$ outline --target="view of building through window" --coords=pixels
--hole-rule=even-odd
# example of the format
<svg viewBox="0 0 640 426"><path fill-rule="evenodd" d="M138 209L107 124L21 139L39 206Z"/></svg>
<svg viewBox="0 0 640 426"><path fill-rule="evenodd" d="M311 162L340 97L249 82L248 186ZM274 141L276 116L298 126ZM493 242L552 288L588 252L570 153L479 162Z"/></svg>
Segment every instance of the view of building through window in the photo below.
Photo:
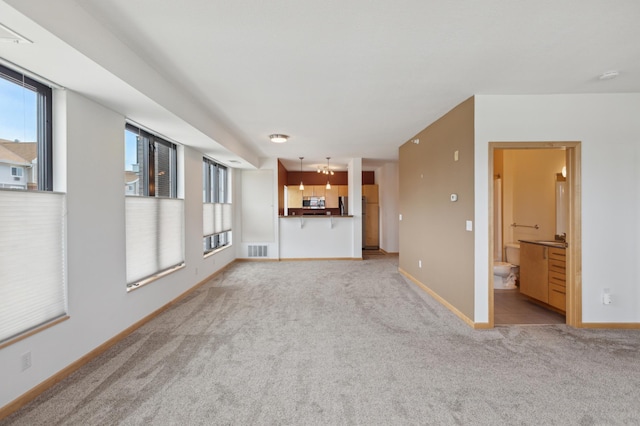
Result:
<svg viewBox="0 0 640 426"><path fill-rule="evenodd" d="M28 86L6 74L0 68L0 188L19 189L27 189L34 190L38 188L38 173L37 160L38 154L38 93Z"/></svg>

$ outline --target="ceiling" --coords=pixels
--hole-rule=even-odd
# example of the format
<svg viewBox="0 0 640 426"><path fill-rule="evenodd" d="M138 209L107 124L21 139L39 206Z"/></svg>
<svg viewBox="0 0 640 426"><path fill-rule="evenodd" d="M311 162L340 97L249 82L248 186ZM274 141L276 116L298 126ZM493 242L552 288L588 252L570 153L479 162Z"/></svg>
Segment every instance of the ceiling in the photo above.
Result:
<svg viewBox="0 0 640 426"><path fill-rule="evenodd" d="M54 10L47 0L4 0L18 10L33 17L42 26L108 70L124 76L126 58L106 58L106 52L117 40L191 103L204 110L205 116L191 120L211 144L220 143L229 151L227 157L247 158L247 151L260 158L281 158L288 169L299 170L301 155L308 171L331 158L331 165L344 170L350 158L363 157L363 169L371 170L398 157L398 147L459 103L475 94L549 94L640 92L640 3L636 0L475 0L325 0L321 1L263 0L57 0ZM37 45L39 39L19 22L4 22L0 22L15 30L14 24ZM275 144L267 140L270 133L282 133L292 136L286 144ZM602 81L597 76L609 70L619 70L618 78ZM130 86L145 86L144 75L126 80ZM79 23L91 18L100 25L69 25L75 15ZM216 122L216 129L205 128L207 118ZM172 108L174 115L181 116L180 109ZM39 15L38 8L51 8Z"/></svg>

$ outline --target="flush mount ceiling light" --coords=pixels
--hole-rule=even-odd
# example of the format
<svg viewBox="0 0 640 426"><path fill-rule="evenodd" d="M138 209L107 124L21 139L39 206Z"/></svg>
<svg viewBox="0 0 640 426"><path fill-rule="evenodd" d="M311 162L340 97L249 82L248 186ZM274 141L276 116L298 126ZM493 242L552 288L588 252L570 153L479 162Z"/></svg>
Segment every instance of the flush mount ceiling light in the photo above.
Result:
<svg viewBox="0 0 640 426"><path fill-rule="evenodd" d="M619 71L613 70L602 73L599 77L598 76L599 80L608 80L616 78L619 74Z"/></svg>
<svg viewBox="0 0 640 426"><path fill-rule="evenodd" d="M2 24L0 24L0 42L21 43L29 43L29 44L33 43L32 41L14 31Z"/></svg>
<svg viewBox="0 0 640 426"><path fill-rule="evenodd" d="M283 143L287 141L289 137L288 135L280 134L272 134L268 136L272 143Z"/></svg>

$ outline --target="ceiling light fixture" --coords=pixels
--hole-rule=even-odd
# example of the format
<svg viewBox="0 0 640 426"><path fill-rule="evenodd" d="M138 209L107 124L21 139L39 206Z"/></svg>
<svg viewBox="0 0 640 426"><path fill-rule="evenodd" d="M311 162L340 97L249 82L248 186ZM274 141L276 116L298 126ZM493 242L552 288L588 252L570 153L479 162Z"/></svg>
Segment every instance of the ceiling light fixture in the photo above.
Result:
<svg viewBox="0 0 640 426"><path fill-rule="evenodd" d="M304 157L299 157L300 161L300 166L301 180L299 188L300 191L303 191L304 189L304 187L302 179L302 161Z"/></svg>
<svg viewBox="0 0 640 426"><path fill-rule="evenodd" d="M272 143L283 143L287 141L289 137L288 135L280 134L272 134L268 136Z"/></svg>
<svg viewBox="0 0 640 426"><path fill-rule="evenodd" d="M327 171L325 174L329 175L333 175L333 173L330 169L329 163L330 157L326 157L327 159L327 165L326 169ZM329 177L328 176L326 187L326 189L331 189L331 185L329 181Z"/></svg>
<svg viewBox="0 0 640 426"><path fill-rule="evenodd" d="M619 74L619 72L615 70L611 70L603 73L598 77L600 80L608 80L616 78Z"/></svg>

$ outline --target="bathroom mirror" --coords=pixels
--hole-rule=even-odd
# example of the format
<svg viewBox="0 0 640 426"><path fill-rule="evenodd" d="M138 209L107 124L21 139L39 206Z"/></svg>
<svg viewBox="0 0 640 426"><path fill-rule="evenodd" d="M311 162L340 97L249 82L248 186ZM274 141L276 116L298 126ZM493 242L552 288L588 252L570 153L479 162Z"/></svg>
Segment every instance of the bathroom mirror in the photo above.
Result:
<svg viewBox="0 0 640 426"><path fill-rule="evenodd" d="M555 193L556 215L555 235L564 235L566 238L567 226L567 217L568 205L566 189L566 179L561 172L556 174Z"/></svg>

